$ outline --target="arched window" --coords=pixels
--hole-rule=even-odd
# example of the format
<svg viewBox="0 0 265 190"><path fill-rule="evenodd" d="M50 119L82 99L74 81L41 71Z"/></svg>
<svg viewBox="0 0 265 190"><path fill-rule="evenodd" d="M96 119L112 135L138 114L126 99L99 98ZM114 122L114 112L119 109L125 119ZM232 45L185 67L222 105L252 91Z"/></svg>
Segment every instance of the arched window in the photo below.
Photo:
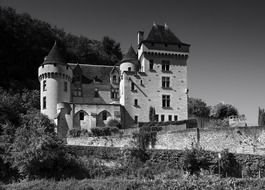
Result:
<svg viewBox="0 0 265 190"><path fill-rule="evenodd" d="M102 113L102 119L103 121L107 120L107 113L108 112L104 111Z"/></svg>
<svg viewBox="0 0 265 190"><path fill-rule="evenodd" d="M117 76L115 74L112 79L113 83L117 83Z"/></svg>
<svg viewBox="0 0 265 190"><path fill-rule="evenodd" d="M80 112L79 115L79 120L84 120L84 112Z"/></svg>

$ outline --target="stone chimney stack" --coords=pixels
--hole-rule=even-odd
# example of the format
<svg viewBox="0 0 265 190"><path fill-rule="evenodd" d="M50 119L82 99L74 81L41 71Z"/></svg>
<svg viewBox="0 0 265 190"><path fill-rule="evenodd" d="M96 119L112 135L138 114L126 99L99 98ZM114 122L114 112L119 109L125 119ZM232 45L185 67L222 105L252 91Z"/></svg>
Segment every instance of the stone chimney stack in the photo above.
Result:
<svg viewBox="0 0 265 190"><path fill-rule="evenodd" d="M137 37L137 41L138 47L143 40L144 38L144 32L143 31L139 31Z"/></svg>

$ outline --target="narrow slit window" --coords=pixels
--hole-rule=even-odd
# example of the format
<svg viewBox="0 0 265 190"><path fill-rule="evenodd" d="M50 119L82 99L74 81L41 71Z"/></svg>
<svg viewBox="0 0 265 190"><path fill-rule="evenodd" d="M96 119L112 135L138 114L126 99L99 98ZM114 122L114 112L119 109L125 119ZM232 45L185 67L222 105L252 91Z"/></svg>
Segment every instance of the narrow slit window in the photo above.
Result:
<svg viewBox="0 0 265 190"><path fill-rule="evenodd" d="M46 97L43 97L43 109L46 109Z"/></svg>

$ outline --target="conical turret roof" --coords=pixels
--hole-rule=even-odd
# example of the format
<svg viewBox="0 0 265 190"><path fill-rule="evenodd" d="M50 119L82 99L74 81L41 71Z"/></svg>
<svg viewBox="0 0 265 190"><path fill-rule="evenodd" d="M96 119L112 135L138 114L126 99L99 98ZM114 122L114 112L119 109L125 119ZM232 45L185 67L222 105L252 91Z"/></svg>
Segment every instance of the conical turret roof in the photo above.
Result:
<svg viewBox="0 0 265 190"><path fill-rule="evenodd" d="M131 45L128 51L125 55L121 61L121 63L126 62L131 62L137 64L138 64L138 60L137 55L135 51Z"/></svg>
<svg viewBox="0 0 265 190"><path fill-rule="evenodd" d="M63 56L63 52L61 48L59 46L57 42L55 40L55 42L52 48L49 53L45 58L43 64L43 65L48 64L60 64L67 65Z"/></svg>

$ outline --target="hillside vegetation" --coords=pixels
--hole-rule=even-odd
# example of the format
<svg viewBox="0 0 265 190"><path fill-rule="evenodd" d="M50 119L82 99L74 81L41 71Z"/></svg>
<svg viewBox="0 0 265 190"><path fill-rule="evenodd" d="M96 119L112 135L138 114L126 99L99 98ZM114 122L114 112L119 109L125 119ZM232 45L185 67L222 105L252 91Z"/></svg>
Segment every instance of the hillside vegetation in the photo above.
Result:
<svg viewBox="0 0 265 190"><path fill-rule="evenodd" d="M28 14L17 14L15 10L11 8L6 8L0 7L0 67L1 65L0 74L0 86L6 88L21 89L25 88L32 89L37 89L39 84L37 74L38 66L42 63L44 58L48 53L54 43L55 40L62 42L65 47L67 61L92 64L113 65L117 63L122 57L122 55L119 43L108 37L103 37L101 41L93 40L83 36L76 36L68 33L63 30L49 24L49 23L33 18Z"/></svg>

